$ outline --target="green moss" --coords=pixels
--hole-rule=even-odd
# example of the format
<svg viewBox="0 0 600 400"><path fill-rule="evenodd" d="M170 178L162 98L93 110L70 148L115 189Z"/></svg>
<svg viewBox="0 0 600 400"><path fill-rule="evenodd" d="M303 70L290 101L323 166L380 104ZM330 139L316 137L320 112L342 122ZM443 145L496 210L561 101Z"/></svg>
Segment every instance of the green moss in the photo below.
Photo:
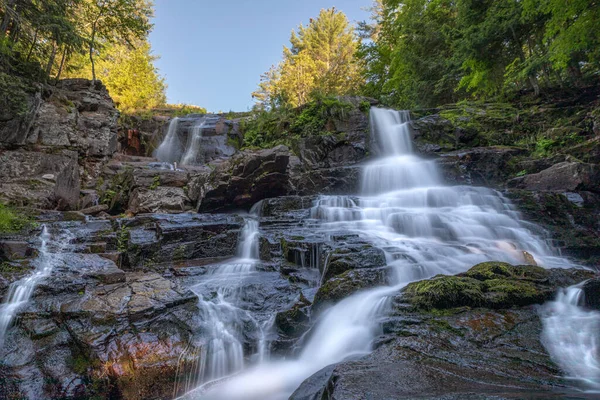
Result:
<svg viewBox="0 0 600 400"><path fill-rule="evenodd" d="M31 217L28 216L7 205L0 203L0 233L13 233L18 232L30 227L33 227L35 224Z"/></svg>
<svg viewBox="0 0 600 400"><path fill-rule="evenodd" d="M411 302L418 307L427 309L436 308L446 308L462 306L478 306L483 303L483 299L482 286L480 282L474 279L454 276L438 276L433 279L412 283L407 286L404 293L411 298Z"/></svg>
<svg viewBox="0 0 600 400"><path fill-rule="evenodd" d="M158 188L160 185L160 177L159 175L155 175L153 178L153 181L149 188L150 190L154 190Z"/></svg>
<svg viewBox="0 0 600 400"><path fill-rule="evenodd" d="M130 235L129 228L128 228L123 225L122 225L120 229L117 232L117 250L120 252L128 251L127 250L129 246Z"/></svg>
<svg viewBox="0 0 600 400"><path fill-rule="evenodd" d="M485 262L477 265L468 270L465 274L467 276L478 280L483 281L500 277L509 277L513 275L513 271L514 267L509 264L501 262Z"/></svg>

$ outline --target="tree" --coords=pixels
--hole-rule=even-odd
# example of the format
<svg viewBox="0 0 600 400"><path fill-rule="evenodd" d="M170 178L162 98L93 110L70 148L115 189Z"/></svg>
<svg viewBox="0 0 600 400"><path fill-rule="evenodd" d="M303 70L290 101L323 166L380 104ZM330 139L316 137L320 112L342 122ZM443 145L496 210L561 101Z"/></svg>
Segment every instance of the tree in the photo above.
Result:
<svg viewBox="0 0 600 400"><path fill-rule="evenodd" d="M133 46L134 41L144 38L147 36L151 28L150 19L152 15L152 4L146 0L85 0L84 17L86 22L90 24L88 29L89 55L92 71L92 80L96 80L96 76L94 56L98 49L107 44L119 43L125 43Z"/></svg>
<svg viewBox="0 0 600 400"><path fill-rule="evenodd" d="M333 9L321 10L317 19L311 19L307 26L300 25L297 31L293 31L290 39L291 47L284 47L283 62L262 76L258 91L253 94L258 103L266 101L283 103L295 107L306 103L312 95L335 96L356 93L362 85L361 68L361 61L356 55L359 43L359 39L343 13Z"/></svg>

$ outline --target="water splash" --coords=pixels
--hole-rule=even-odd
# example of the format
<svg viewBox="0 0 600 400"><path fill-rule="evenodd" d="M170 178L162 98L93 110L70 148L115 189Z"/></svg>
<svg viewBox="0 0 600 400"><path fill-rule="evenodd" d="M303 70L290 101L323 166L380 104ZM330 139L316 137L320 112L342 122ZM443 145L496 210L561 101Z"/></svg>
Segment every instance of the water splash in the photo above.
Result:
<svg viewBox="0 0 600 400"><path fill-rule="evenodd" d="M561 290L558 294L556 300L545 304L541 312L543 326L542 341L552 358L566 374L568 378L580 381L590 391L600 393L600 312L585 309L583 306L584 292L578 285Z"/></svg>

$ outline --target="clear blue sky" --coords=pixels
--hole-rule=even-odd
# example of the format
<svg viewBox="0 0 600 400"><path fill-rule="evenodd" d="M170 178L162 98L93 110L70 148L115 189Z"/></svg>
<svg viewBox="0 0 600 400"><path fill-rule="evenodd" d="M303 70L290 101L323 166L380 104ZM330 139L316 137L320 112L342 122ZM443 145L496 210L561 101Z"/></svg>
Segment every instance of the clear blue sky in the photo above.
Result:
<svg viewBox="0 0 600 400"><path fill-rule="evenodd" d="M367 19L369 13L363 9L371 6L372 0L155 0L154 29L150 36L153 52L162 58L155 63L168 83L167 95L169 103L187 103L205 107L210 111L245 111L253 104L251 93L256 89L261 74L281 59L283 46L289 44L290 33L301 23L307 24L311 17L316 17L321 9L335 7L344 12L352 23Z"/></svg>

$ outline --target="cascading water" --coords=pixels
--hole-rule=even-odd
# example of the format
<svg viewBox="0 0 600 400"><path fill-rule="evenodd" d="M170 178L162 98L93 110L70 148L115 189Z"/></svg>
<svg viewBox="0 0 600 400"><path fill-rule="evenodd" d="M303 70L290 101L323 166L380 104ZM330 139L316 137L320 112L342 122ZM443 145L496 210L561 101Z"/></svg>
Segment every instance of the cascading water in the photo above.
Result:
<svg viewBox="0 0 600 400"><path fill-rule="evenodd" d="M60 261L62 257L62 252L71 239L68 234L61 235L58 240L54 243L45 224L40 235L41 243L39 249L39 254L35 261L35 270L31 275L15 282L10 286L4 302L0 307L0 348L3 344L6 332L16 316L20 308L27 303L33 294L35 288L43 279L49 276Z"/></svg>
<svg viewBox="0 0 600 400"><path fill-rule="evenodd" d="M542 341L553 359L570 378L581 381L588 391L600 392L600 313L596 311L586 310L583 306L584 291L577 285L563 290L559 292L555 301L545 304L542 311L543 330Z"/></svg>
<svg viewBox="0 0 600 400"><path fill-rule="evenodd" d="M240 307L241 296L244 282L254 274L256 270L255 266L258 261L259 249L258 245L259 225L256 217L251 215L246 218L244 226L240 233L240 237L237 250L237 257L224 263L208 266L209 270L202 282L191 288L198 297L201 311L201 318L204 322L204 327L206 342L200 349L198 356L197 378L192 382L194 386L198 384L221 378L241 370L244 366L244 338L251 329L256 340L254 357L258 361L264 360L268 353L268 345L265 334L273 320L257 321L250 312Z"/></svg>
<svg viewBox="0 0 600 400"><path fill-rule="evenodd" d="M175 117L170 121L167 133L165 137L155 153L155 157L162 162L173 163L179 161L181 154L181 144L177 132L179 122L179 118Z"/></svg>
<svg viewBox="0 0 600 400"><path fill-rule="evenodd" d="M187 147L185 152L181 160L181 165L191 165L195 163L200 147L202 136L203 130L206 122L206 118L202 118L191 128L191 137L188 141Z"/></svg>
<svg viewBox="0 0 600 400"><path fill-rule="evenodd" d="M494 260L523 264L531 254L537 263L546 267L570 267L569 262L555 256L547 244L527 228L535 229L534 225L525 226L519 222L519 215L509 201L496 191L487 188L462 186L450 187L442 185L434 162L420 158L412 152L408 113L375 108L371 110L371 126L382 156L364 167L362 181L362 195L357 197L341 196L329 196L320 198L311 212L311 218L318 219L321 231L328 232L350 231L371 242L386 252L392 285L360 292L341 301L322 314L309 334L302 353L295 361L266 362L219 384L202 386L188 396L192 398L209 399L266 399L271 400L286 399L303 380L324 367L370 351L373 339L379 330L381 318L385 316L389 296L396 293L409 282L428 278L438 274L455 274L465 271L477 263Z"/></svg>

